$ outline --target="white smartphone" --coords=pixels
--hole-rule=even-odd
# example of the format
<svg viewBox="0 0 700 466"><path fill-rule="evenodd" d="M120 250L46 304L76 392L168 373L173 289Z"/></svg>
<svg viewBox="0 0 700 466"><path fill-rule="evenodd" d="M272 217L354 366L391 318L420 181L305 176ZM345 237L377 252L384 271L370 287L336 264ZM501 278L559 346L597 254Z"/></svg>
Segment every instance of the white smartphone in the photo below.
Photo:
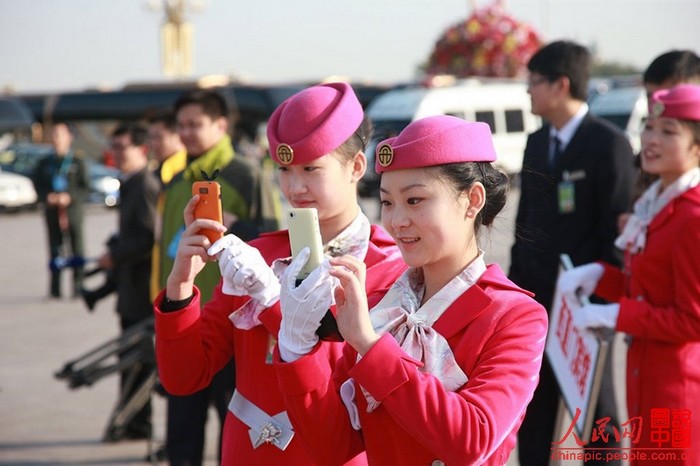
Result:
<svg viewBox="0 0 700 466"><path fill-rule="evenodd" d="M298 276L298 280L302 280L308 276L323 260L323 246L320 231L317 208L293 208L288 211L287 220L292 256L296 258L300 250L305 247L309 247L311 251L309 259Z"/></svg>

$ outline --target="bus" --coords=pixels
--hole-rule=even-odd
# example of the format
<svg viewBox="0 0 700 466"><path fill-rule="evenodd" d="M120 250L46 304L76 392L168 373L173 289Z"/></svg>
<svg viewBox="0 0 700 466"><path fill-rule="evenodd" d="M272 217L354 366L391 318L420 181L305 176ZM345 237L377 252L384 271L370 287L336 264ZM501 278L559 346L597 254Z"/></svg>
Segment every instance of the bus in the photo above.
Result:
<svg viewBox="0 0 700 466"><path fill-rule="evenodd" d="M75 146L90 156L98 158L107 145L109 135L119 121L146 121L152 116L166 109L171 108L176 100L183 92L206 88L216 90L225 98L231 111L231 128L234 141L237 137L246 136L253 140L276 107L291 95L313 83L266 85L227 83L213 86L205 85L200 81L129 84L118 90L107 91L91 90L19 95L29 109L35 121L47 128L52 122L59 121L70 123L76 133ZM353 84L360 100L365 106L376 96L391 87L367 84ZM43 140L45 136L38 132L37 141Z"/></svg>

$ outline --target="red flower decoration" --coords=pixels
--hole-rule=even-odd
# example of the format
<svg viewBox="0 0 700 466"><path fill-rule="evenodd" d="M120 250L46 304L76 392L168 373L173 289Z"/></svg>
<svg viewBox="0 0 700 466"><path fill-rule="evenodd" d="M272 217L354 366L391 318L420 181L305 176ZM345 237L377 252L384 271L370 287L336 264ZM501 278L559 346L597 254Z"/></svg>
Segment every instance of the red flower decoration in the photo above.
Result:
<svg viewBox="0 0 700 466"><path fill-rule="evenodd" d="M527 61L541 47L542 43L537 32L529 25L518 21L505 13L500 1L495 1L492 5L478 9L467 19L447 29L437 42L427 64L426 73L430 76L448 74L460 78L475 76L496 77L517 77L525 74Z"/></svg>

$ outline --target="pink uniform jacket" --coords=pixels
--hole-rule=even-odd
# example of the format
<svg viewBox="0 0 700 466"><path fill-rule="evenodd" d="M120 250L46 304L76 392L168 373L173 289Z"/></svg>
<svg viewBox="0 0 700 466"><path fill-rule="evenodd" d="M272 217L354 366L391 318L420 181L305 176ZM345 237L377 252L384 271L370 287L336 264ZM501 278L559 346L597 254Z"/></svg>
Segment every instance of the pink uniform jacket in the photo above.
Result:
<svg viewBox="0 0 700 466"><path fill-rule="evenodd" d="M687 409L691 414L692 436L688 442L694 452L693 459L685 462L664 462L664 464L697 464L700 459L700 186L687 191L673 200L658 213L648 226L646 246L641 253L626 256L629 267L629 278L619 269L605 264L605 272L596 290L596 295L611 301L620 301L620 310L616 330L627 334L632 338L627 355L627 402L629 418L641 416L644 424L639 442L635 446L639 448L671 447L671 441L652 442L651 408Z"/></svg>
<svg viewBox="0 0 700 466"><path fill-rule="evenodd" d="M457 362L470 380L456 392L447 391L436 377L419 371L420 363L406 355L390 335L384 335L358 363L356 353L348 344L344 349L344 356L335 369L328 363L327 348L319 345L308 355L292 363L282 363L276 353L278 374L289 412L297 431L320 465L338 465L365 449L370 465L504 465L516 443L516 434L538 381L547 330L547 312L526 292L509 281L497 265L491 265L476 284L459 297L432 326L448 340ZM352 430L346 410L338 394L338 387L351 376L354 380L362 430ZM366 400L358 384L382 403L371 413L366 412Z"/></svg>
<svg viewBox="0 0 700 466"><path fill-rule="evenodd" d="M259 316L263 324L248 330L237 329L227 317L250 299L222 294L220 282L212 298L200 312L199 291L195 290L195 298L187 307L179 311L164 313L158 309L163 297L162 292L155 302L156 350L160 377L164 387L171 393L180 395L192 393L208 386L213 376L233 357L236 362L236 388L242 395L268 414L273 416L286 410L273 365L271 352L277 337L281 320L279 302ZM254 449L246 425L229 412L224 426L222 460L222 465L313 465L296 435L284 452L271 444L263 444ZM395 244L386 232L372 225L369 248L365 259L368 277L368 292L387 289L406 268ZM258 248L269 265L274 259L291 256L287 230L263 235L249 244ZM323 343L325 353L334 360L341 355L343 345L339 343ZM361 455L352 464L366 464L365 458Z"/></svg>

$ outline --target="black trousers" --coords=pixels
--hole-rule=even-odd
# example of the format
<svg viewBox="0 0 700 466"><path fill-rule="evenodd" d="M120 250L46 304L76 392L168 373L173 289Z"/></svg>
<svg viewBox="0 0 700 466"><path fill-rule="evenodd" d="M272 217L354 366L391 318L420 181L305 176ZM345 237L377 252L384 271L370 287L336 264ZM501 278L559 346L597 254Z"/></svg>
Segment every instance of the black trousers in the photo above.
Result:
<svg viewBox="0 0 700 466"><path fill-rule="evenodd" d="M232 359L219 373L214 376L209 387L193 394L184 396L168 395L167 412L166 453L170 466L201 466L203 462L205 435L209 406L214 406L219 419L218 459L220 460L222 435L224 422L228 411L228 405L232 397L235 386L235 365Z"/></svg>
<svg viewBox="0 0 700 466"><path fill-rule="evenodd" d="M152 339L148 338L143 340L140 344L139 349L141 355L138 366L134 366L121 371L120 376L120 395L124 400L129 399L138 388L148 379L155 369L156 364L155 359L155 351ZM152 432L151 416L152 412L152 405L150 399L135 415L125 428L127 437L150 437ZM121 318L120 321L122 332L143 321L139 320Z"/></svg>
<svg viewBox="0 0 700 466"><path fill-rule="evenodd" d="M72 256L79 256L84 258L83 217L83 210L81 207L77 208L67 209L68 223L68 227L66 231L62 231L59 224L59 212L57 208L53 207L46 207L45 212L45 220L47 228L50 257L50 261L55 261L62 253L67 254L67 252L61 250L65 248L66 236L70 246L70 252ZM55 297L61 296L60 284L61 270L52 269L50 280L50 294ZM73 295L77 296L81 289L84 277L84 269L81 265L73 268Z"/></svg>
<svg viewBox="0 0 700 466"><path fill-rule="evenodd" d="M540 374L540 380L532 400L529 405L522 425L518 433L518 453L520 466L547 466L552 453L552 442L560 439L553 439L557 415L560 393L557 381L548 360L545 354ZM615 441L613 427L619 428L620 424L613 386L612 345L607 355L600 392L594 415L594 429L596 429L595 420L610 417L605 430L607 443L601 438L596 442L591 442L585 447L594 450L598 448L619 448L620 443ZM620 461L591 460L583 463L587 466L620 466ZM591 432L582 433L587 441L591 438Z"/></svg>

